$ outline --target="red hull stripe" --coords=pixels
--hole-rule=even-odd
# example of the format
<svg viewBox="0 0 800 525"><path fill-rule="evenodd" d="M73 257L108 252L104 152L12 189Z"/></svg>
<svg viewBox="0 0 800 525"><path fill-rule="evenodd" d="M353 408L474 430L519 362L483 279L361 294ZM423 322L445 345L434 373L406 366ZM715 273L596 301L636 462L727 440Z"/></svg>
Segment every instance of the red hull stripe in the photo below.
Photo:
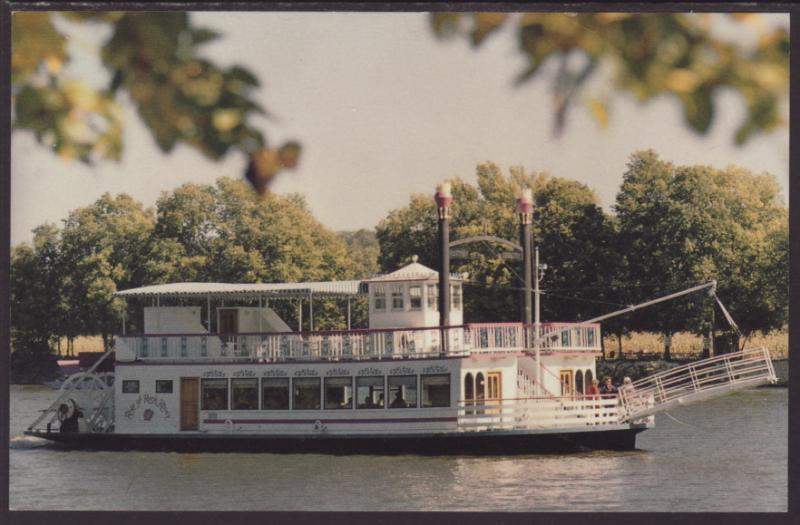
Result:
<svg viewBox="0 0 800 525"><path fill-rule="evenodd" d="M231 419L232 424L315 424L318 420L323 424L345 423L349 424L356 423L405 423L428 422L453 422L457 421L457 417L432 417L428 418L381 418L359 419L329 419L325 420L309 419L298 420L296 419ZM206 424L225 424L227 420L221 419L207 419L202 422Z"/></svg>

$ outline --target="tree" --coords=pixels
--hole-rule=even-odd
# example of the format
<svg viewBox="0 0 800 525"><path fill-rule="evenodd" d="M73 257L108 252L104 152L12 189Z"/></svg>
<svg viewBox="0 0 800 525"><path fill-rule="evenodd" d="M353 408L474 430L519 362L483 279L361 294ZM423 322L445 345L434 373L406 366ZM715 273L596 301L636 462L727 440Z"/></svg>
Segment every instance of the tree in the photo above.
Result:
<svg viewBox="0 0 800 525"><path fill-rule="evenodd" d="M251 98L260 81L250 72L239 66L224 68L200 57L200 48L220 36L211 30L193 26L187 12L141 12L73 11L69 12L15 12L12 17L12 100L15 129L32 131L39 142L66 159L76 159L89 164L108 159L119 160L122 154L124 124L119 100L123 92L135 106L142 121L152 134L159 149L167 154L182 143L194 148L209 159L219 160L232 150L238 150L250 158L246 176L261 194L272 179L282 169L295 167L300 150L298 142L290 141L279 148L269 148L264 136L251 122L252 116L267 112ZM112 30L100 53L103 66L108 70L110 80L105 88L97 89L64 73L64 64L70 60L67 44L69 34L62 29L72 24L83 26L105 25Z"/></svg>
<svg viewBox="0 0 800 525"><path fill-rule="evenodd" d="M543 284L546 294L542 306L542 320L586 319L598 311L598 304L591 301L577 307L574 297L576 288L589 287L597 288L611 278L606 269L613 231L612 223L597 204L595 194L582 184L538 173L527 173L520 168L512 168L508 176L503 175L497 165L486 162L477 167L478 184L476 188L460 180L453 180L452 240L487 234L518 242L519 230L515 208L516 195L524 187L532 188L536 205L532 233L535 244L542 246L541 259L549 268ZM519 310L519 289L523 286L518 262L505 262L496 246L471 245L466 259L454 261L453 271L469 273L469 289L464 298L465 316L473 321L498 321L516 317ZM431 196L413 195L408 206L391 212L375 229L381 248L380 263L384 272L393 270L416 254L422 263L438 269L437 225L435 205ZM603 297L603 291L597 291L594 299Z"/></svg>
<svg viewBox="0 0 800 525"><path fill-rule="evenodd" d="M366 277L358 260L350 257L344 241L313 218L303 198L297 195L282 196L271 194L261 199L255 197L242 182L220 177L215 187L186 184L172 192L163 194L157 204L157 216L153 246L172 246L173 255L163 273L175 281L188 280L234 282L288 282L333 280ZM344 318L341 308L327 301L315 301L315 328L340 326ZM296 307L284 302L276 302L273 306L288 322L297 318Z"/></svg>
<svg viewBox="0 0 800 525"><path fill-rule="evenodd" d="M625 253L627 277L632 284L648 287L652 293L664 294L714 279L719 283L717 291L746 337L755 331L782 327L786 320L788 269L785 258L788 212L779 199L779 187L771 175L755 175L744 169L732 167L720 171L706 166L675 166L659 159L654 151L646 151L633 154L614 207L619 221L620 244L628 248ZM694 297L661 306L635 317L637 326L670 334L687 326L698 333L706 333L710 328L713 301L707 297ZM721 327L724 320L717 316L716 325Z"/></svg>
<svg viewBox="0 0 800 525"><path fill-rule="evenodd" d="M487 13L433 13L430 19L434 33L439 38L466 36L476 48L501 29L514 26L520 52L529 63L514 82L519 85L544 74L546 64L555 62L557 69L552 81L555 103L554 128L557 133L564 128L568 109L579 101L579 95L590 79L598 74L604 64L613 66L613 85L618 92L631 94L642 102L664 95L672 96L681 104L686 124L697 133L707 133L714 118L714 96L721 91L729 88L742 96L746 115L733 136L736 144L743 144L755 134L769 131L786 124L786 101L789 85L789 33L783 28L767 30L758 14L746 13L716 15L728 23L747 24L759 28L759 39L754 49L745 50L737 43L724 41L715 35L710 14L664 13ZM583 101L601 126L605 126L609 113L609 101L593 94Z"/></svg>
<svg viewBox="0 0 800 525"><path fill-rule="evenodd" d="M152 236L155 224L153 211L144 207L125 193L114 197L106 193L90 206L73 210L65 221L62 236L62 254L65 266L65 293L68 301L79 314L84 333L101 335L106 349L110 346L111 336L120 326L124 303L113 295L118 290L140 286L148 281L148 266L158 262L153 257Z"/></svg>

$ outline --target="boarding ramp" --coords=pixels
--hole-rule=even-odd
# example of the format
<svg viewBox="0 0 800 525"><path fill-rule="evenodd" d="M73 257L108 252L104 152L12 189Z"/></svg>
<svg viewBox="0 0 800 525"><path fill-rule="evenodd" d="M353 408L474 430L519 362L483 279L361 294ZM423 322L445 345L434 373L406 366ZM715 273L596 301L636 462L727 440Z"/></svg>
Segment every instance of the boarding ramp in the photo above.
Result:
<svg viewBox="0 0 800 525"><path fill-rule="evenodd" d="M737 391L769 383L775 383L777 379L768 350L764 348L756 348L722 355L690 363L642 379L620 388L619 393L621 420L633 422L656 413L667 411L675 407L696 403Z"/></svg>

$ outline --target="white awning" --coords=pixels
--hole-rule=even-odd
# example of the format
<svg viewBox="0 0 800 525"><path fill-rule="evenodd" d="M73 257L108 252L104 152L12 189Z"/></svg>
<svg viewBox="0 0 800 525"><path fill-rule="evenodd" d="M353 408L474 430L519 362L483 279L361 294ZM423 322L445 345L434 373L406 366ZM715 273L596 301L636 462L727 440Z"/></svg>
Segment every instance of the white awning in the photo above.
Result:
<svg viewBox="0 0 800 525"><path fill-rule="evenodd" d="M360 280L347 281L283 283L253 283L247 284L187 282L152 285L143 287L119 291L114 294L120 297L151 297L162 296L177 297L200 296L226 296L255 297L261 295L266 295L286 297L300 297L305 298L310 295L328 297L361 295L366 293L366 288Z"/></svg>

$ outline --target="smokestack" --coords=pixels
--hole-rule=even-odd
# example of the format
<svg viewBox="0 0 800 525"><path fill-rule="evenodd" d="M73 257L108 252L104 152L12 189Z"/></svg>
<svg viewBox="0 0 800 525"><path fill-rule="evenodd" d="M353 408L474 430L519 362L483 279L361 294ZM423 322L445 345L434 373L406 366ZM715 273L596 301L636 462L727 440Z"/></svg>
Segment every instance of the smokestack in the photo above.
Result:
<svg viewBox="0 0 800 525"><path fill-rule="evenodd" d="M516 202L520 228L520 244L523 252L522 263L523 277L524 281L522 322L527 326L532 324L532 276L531 243L530 229L532 222L532 218L534 205L531 188L524 188L520 193Z"/></svg>
<svg viewBox="0 0 800 525"><path fill-rule="evenodd" d="M449 249L449 228L450 210L453 200L451 192L451 183L444 182L437 187L435 198L438 209L438 225L440 258L439 277L439 323L441 328L449 325L450 299L450 289L449 278L450 274ZM441 330L442 346L442 352L447 353L447 339L445 330Z"/></svg>

